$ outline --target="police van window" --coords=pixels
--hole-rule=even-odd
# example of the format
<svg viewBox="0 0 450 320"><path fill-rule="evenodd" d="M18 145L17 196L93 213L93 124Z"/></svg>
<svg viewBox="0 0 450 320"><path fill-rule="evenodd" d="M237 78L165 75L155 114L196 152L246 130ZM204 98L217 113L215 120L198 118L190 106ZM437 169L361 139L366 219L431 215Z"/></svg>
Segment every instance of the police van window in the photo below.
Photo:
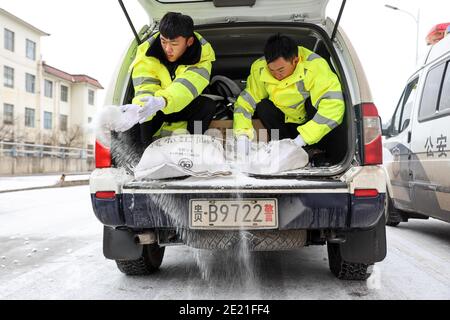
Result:
<svg viewBox="0 0 450 320"><path fill-rule="evenodd" d="M412 109L417 95L418 78L417 78L413 80L413 81L409 83L406 89L404 102L403 107L402 115L399 124L400 122L400 126L399 128L400 132L404 131L409 125L410 122Z"/></svg>
<svg viewBox="0 0 450 320"><path fill-rule="evenodd" d="M419 121L423 120L431 116L435 115L438 107L437 105L444 71L446 64L440 64L440 65L430 70L425 81L421 104L419 114Z"/></svg>
<svg viewBox="0 0 450 320"><path fill-rule="evenodd" d="M399 125L401 110L402 110L401 106L401 102L403 99L404 93L401 98L401 100L391 120L391 125L390 134L394 136L395 134L396 136L399 132Z"/></svg>
<svg viewBox="0 0 450 320"><path fill-rule="evenodd" d="M439 111L447 110L447 112L450 108L450 61L448 62L447 63L446 70L442 87L440 100L439 107Z"/></svg>
<svg viewBox="0 0 450 320"><path fill-rule="evenodd" d="M392 119L392 128L390 134L393 135L399 134L401 132L408 126L410 120L412 107L413 107L416 96L418 82L418 78L413 79L406 87L400 100L396 111Z"/></svg>

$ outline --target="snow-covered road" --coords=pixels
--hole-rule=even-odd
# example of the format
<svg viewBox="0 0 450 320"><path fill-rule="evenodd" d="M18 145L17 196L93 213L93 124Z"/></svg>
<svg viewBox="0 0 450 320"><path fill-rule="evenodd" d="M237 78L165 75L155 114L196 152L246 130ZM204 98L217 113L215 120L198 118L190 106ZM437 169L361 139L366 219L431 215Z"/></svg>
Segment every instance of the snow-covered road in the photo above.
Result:
<svg viewBox="0 0 450 320"><path fill-rule="evenodd" d="M160 271L152 276L144 277L127 277L119 272L114 262L104 258L102 252L102 225L96 219L92 211L88 186L39 190L0 194L0 299L329 299L450 299L450 224L431 219L427 221L413 220L396 228L388 227L388 254L386 259L375 266L373 275L365 282L344 282L336 279L329 271L325 247L315 246L288 252L252 253L246 258L214 254L185 247L168 247Z"/></svg>

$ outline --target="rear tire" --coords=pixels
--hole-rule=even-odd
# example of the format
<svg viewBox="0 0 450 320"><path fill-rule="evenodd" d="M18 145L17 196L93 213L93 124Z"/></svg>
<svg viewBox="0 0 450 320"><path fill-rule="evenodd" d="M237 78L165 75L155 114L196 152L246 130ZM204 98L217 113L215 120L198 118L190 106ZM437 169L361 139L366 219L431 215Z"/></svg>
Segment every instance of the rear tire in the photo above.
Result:
<svg viewBox="0 0 450 320"><path fill-rule="evenodd" d="M345 280L366 280L370 277L372 268L369 268L374 264L357 263L345 261L342 258L340 250L340 245L333 243L328 243L327 246L328 252L329 266L331 271L338 279Z"/></svg>
<svg viewBox="0 0 450 320"><path fill-rule="evenodd" d="M398 226L399 224L402 220L400 213L394 206L393 202L389 194L389 192L386 192L386 203L387 201L386 208L386 225L394 227Z"/></svg>
<svg viewBox="0 0 450 320"><path fill-rule="evenodd" d="M144 245L143 252L141 258L137 260L116 260L117 268L123 273L127 275L133 276L146 275L152 274L158 270L162 262L164 255L165 247L161 247L156 244L151 245Z"/></svg>

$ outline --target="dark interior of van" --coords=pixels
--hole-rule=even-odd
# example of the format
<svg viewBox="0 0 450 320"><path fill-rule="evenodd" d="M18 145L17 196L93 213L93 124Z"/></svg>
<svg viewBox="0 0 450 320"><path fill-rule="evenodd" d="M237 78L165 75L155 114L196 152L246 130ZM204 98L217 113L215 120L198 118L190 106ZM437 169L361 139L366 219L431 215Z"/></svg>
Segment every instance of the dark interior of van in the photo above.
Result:
<svg viewBox="0 0 450 320"><path fill-rule="evenodd" d="M196 30L212 45L216 54L216 62L214 63L211 78L213 83L202 93L221 96L225 99L217 101L217 112L212 124L215 128L220 127L216 121L233 120L233 102L236 97L230 90L222 90L213 81L218 77L225 77L233 81L240 90L245 89L245 84L250 72L250 68L253 62L263 56L263 48L268 37L279 32L292 37L297 40L298 44L311 50L327 60L332 70L336 73L336 65L332 62L331 53L326 43L318 32L306 24L302 27L279 23L275 25L258 23L236 23L204 26ZM333 130L317 144L313 146L308 146L307 150L310 155L310 160L312 167L327 167L339 164L343 161L347 154L349 136L348 127L351 122L347 107L346 115L342 124ZM134 150L139 149L140 139L139 128L136 126L124 134L114 134L113 146L120 144L123 152L123 142L135 149L127 151L125 157L115 158L115 161L127 166L131 163L137 163ZM130 80L124 104L130 103L134 95L134 90ZM309 120L313 117L316 111L308 98L306 105ZM346 87L343 83L344 97ZM227 98L223 95L232 95Z"/></svg>

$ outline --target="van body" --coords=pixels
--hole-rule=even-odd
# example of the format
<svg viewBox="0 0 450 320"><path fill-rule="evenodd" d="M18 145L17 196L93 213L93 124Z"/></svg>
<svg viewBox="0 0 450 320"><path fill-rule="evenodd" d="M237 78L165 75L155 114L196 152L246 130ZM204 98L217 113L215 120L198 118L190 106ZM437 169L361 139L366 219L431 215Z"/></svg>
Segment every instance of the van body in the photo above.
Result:
<svg viewBox="0 0 450 320"><path fill-rule="evenodd" d="M393 116L383 131L384 139L384 165L387 177L388 193L387 199L388 203L387 218L388 225L395 226L402 222L407 222L409 218L427 219L431 217L445 221L450 222L450 103L450 36L447 36L432 46L424 61L409 79L403 92Z"/></svg>
<svg viewBox="0 0 450 320"><path fill-rule="evenodd" d="M257 175L250 177L255 183L237 180L233 185L211 179L206 180L186 178L152 181L138 181L134 179L132 168L139 160L134 149L139 142L139 127L124 133L112 133L110 144L98 140L96 146L96 169L90 177L91 198L95 214L104 225L104 257L117 261L118 269L129 275L153 273L162 263L165 247L175 245L187 245L194 248L214 250L232 250L244 243L249 250L290 250L311 245L327 245L330 270L339 279L364 280L369 277L374 263L382 261L386 254L385 218L384 214L386 185L385 176L382 166L381 123L362 66L347 36L331 19L325 17L326 0L313 1L309 0L247 0L243 1L225 0L186 2L139 0L143 7L149 14L151 25L143 27L138 34L139 40L145 41L158 30L158 22L166 11L184 12L194 19L196 31L212 44L217 56L211 76L224 76L238 83L245 83L252 63L263 55L264 44L270 35L279 32L291 36L299 43L326 59L341 81L346 107L344 122L321 141L320 147L326 151L327 159L301 169L274 175ZM275 215L276 226L248 228L238 224L226 229L211 225L200 228L192 227L197 206L202 203L219 204L223 206L238 206L250 203L264 208ZM121 61L107 95L106 104L121 105L130 103L134 95L129 68L135 56L138 40L134 40ZM212 120L211 127L223 129L232 125L232 117L224 120Z"/></svg>

